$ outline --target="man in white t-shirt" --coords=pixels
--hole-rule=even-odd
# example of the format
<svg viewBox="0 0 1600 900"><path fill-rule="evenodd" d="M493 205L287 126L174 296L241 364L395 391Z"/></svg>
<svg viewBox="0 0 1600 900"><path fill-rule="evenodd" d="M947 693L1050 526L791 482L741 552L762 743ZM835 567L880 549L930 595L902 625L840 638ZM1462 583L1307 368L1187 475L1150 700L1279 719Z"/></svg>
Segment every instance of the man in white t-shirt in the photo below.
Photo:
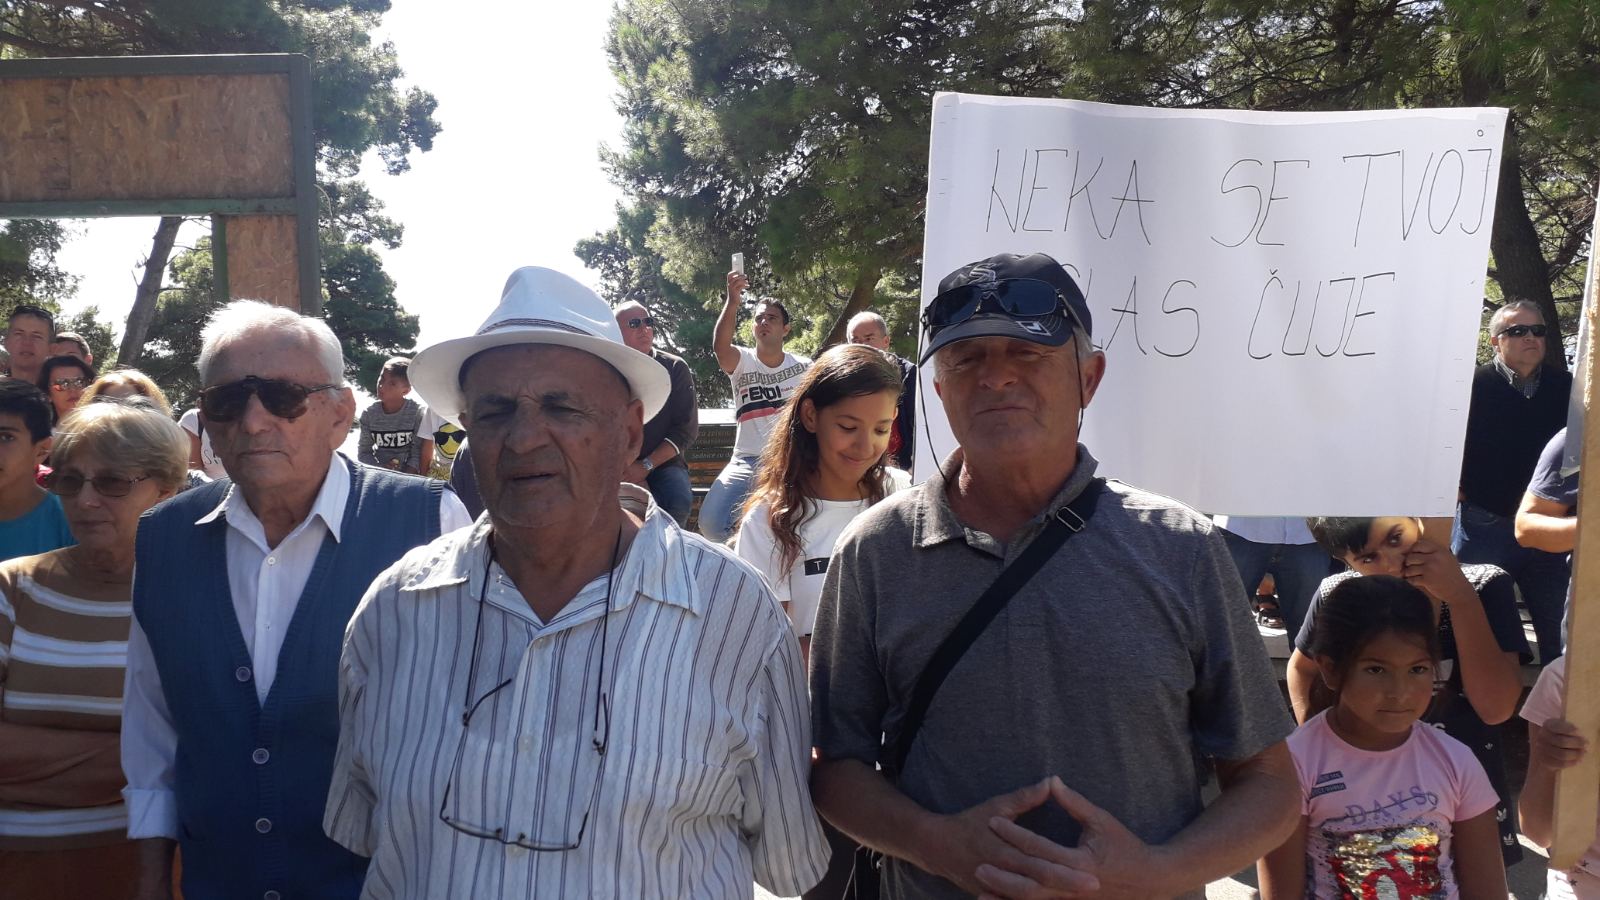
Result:
<svg viewBox="0 0 1600 900"><path fill-rule="evenodd" d="M726 301L714 327L713 348L721 369L731 377L737 428L732 457L710 489L699 511L699 531L713 541L724 541L731 535L738 511L756 478L760 455L779 412L812 361L784 350L784 342L791 328L789 311L776 299L762 299L755 305L753 327L756 348L737 347L733 343L741 299L748 280L742 272L729 272Z"/></svg>

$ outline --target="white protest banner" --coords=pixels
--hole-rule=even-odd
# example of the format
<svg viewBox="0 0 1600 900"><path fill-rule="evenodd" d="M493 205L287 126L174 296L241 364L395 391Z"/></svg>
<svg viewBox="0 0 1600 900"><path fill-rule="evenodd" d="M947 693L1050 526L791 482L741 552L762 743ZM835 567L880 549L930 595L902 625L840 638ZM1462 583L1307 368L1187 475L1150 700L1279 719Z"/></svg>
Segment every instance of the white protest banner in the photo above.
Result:
<svg viewBox="0 0 1600 900"><path fill-rule="evenodd" d="M1106 379L1087 414L1083 440L1101 461L1102 472L1212 512L1242 515L1453 515L1506 114L1502 109L1303 113L1157 110L1073 101L939 94L934 101L922 291L925 308L946 273L999 252L1047 252L1065 264L1089 299L1095 342L1109 356ZM932 366L923 366L917 472L923 478L956 444L932 385Z"/></svg>

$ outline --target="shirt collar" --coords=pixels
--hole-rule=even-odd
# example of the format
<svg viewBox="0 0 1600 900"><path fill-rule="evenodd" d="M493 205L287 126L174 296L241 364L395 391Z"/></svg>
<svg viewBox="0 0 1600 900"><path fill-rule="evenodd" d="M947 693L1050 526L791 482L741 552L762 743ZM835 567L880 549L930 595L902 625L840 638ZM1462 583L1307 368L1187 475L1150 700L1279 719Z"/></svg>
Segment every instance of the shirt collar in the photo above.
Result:
<svg viewBox="0 0 1600 900"><path fill-rule="evenodd" d="M344 514L351 487L351 472L342 456L334 451L326 474L307 519L320 518L334 540L339 542ZM235 484L231 484L218 506L199 518L195 525L209 524L225 517L230 527L247 533L252 524L257 530L261 527L258 519ZM295 530L303 526L303 521Z"/></svg>
<svg viewBox="0 0 1600 900"><path fill-rule="evenodd" d="M617 568L612 611L628 607L636 596L684 608L700 616L706 603L692 587L693 583L685 547L686 537L674 520L656 504L649 493L636 485L621 484L618 498L624 509L642 517L644 523ZM433 557L421 564L399 590L424 591L462 585L475 597L483 590L492 524L487 511L470 527L437 544ZM527 616L528 608L513 609L495 604L519 616ZM576 608L569 604L562 616Z"/></svg>
<svg viewBox="0 0 1600 900"><path fill-rule="evenodd" d="M1539 386L1543 365L1536 367L1530 376L1525 379L1504 363L1497 353L1493 358L1493 364L1498 372L1513 387L1528 397L1534 396Z"/></svg>
<svg viewBox="0 0 1600 900"><path fill-rule="evenodd" d="M957 448L922 487L917 506L913 537L914 545L920 548L929 547L948 541L963 540L972 543L968 528L959 519L950 505L947 490L950 480L958 476L963 462L963 451ZM1051 501L1026 524L1013 539L1012 543L1027 540L1044 522L1046 518L1076 499L1097 473L1098 462L1083 444L1078 443L1075 465L1070 475Z"/></svg>

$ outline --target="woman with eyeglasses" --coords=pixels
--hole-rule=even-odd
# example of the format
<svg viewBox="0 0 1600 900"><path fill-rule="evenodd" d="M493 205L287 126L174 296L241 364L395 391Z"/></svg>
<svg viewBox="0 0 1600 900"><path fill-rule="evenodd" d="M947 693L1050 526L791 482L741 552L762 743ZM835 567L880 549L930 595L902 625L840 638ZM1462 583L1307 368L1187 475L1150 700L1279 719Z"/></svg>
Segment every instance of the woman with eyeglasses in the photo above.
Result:
<svg viewBox="0 0 1600 900"><path fill-rule="evenodd" d="M42 365L37 385L50 398L58 424L77 406L85 390L98 377L94 366L74 356L60 355L48 358Z"/></svg>
<svg viewBox="0 0 1600 900"><path fill-rule="evenodd" d="M89 403L59 422L46 487L59 497L77 545L0 563L0 869L5 896L133 898L142 870L138 849L126 837L128 821L121 794L125 782L121 762L120 729L124 673L131 622L131 588L136 533L141 513L174 493L185 478L189 444L181 428L143 398Z"/></svg>

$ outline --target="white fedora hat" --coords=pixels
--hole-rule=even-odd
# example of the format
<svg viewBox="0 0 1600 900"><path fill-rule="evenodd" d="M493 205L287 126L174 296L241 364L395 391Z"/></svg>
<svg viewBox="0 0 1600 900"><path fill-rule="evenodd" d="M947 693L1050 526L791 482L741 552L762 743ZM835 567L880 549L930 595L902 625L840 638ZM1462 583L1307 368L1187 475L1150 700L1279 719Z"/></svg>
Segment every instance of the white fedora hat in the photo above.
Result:
<svg viewBox="0 0 1600 900"><path fill-rule="evenodd" d="M641 401L646 422L658 413L667 400L671 386L667 370L651 356L634 350L623 343L620 329L608 305L590 289L569 276L547 268L530 266L516 269L507 280L500 303L474 335L443 341L419 352L409 368L410 384L431 410L460 427L465 404L460 385L460 369L471 356L486 350L507 345L536 344L563 346L593 354L616 369L628 383L633 398Z"/></svg>

